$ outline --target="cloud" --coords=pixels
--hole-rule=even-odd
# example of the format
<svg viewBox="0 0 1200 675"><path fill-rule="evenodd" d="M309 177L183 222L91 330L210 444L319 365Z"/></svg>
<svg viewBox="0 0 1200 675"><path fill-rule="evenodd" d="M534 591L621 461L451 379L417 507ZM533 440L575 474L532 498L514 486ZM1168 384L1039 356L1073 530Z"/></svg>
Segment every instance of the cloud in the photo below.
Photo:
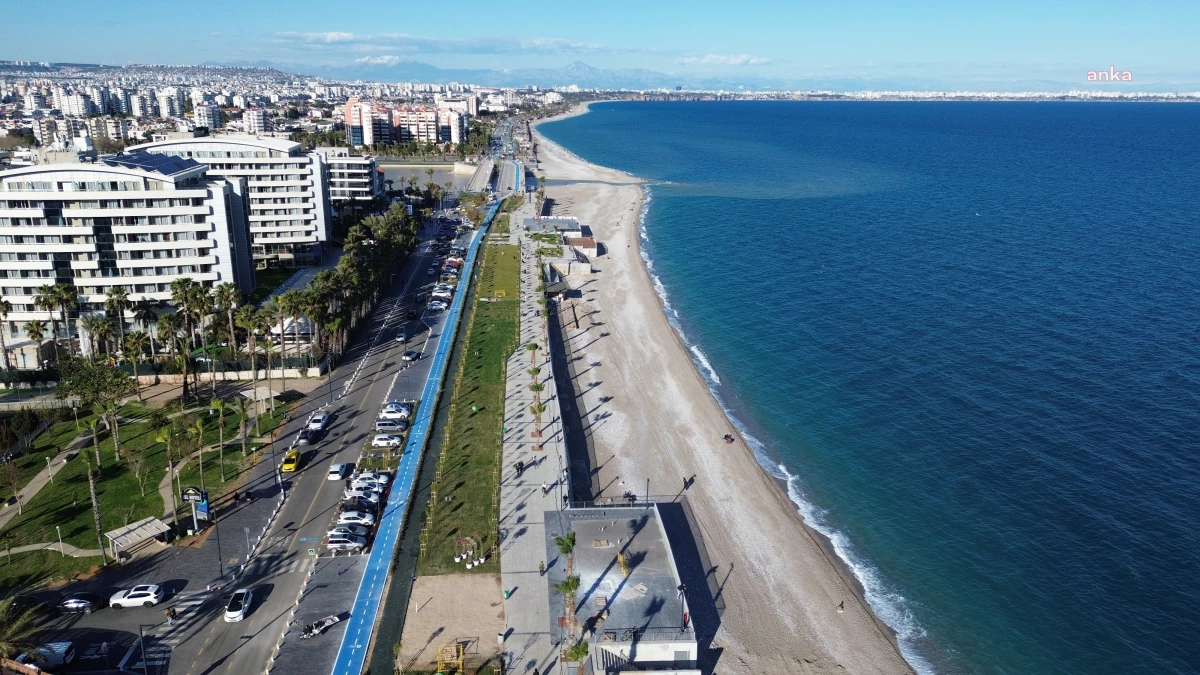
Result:
<svg viewBox="0 0 1200 675"><path fill-rule="evenodd" d="M278 32L273 35L274 43L281 47L307 50L342 51L365 53L394 52L437 54L537 54L552 55L571 54L657 52L661 50L618 48L595 43L553 37L524 37L488 36L441 38L426 37L402 33L359 34L346 32Z"/></svg>
<svg viewBox="0 0 1200 675"><path fill-rule="evenodd" d="M391 55L384 55L382 56L371 56L363 57L353 60L357 64L393 66L408 59L399 56Z"/></svg>
<svg viewBox="0 0 1200 675"><path fill-rule="evenodd" d="M736 54L720 55L711 53L701 57L693 56L681 57L676 59L676 63L681 64L692 65L696 64L703 65L731 65L735 66L756 65L763 65L771 62L770 58L752 56L747 54Z"/></svg>

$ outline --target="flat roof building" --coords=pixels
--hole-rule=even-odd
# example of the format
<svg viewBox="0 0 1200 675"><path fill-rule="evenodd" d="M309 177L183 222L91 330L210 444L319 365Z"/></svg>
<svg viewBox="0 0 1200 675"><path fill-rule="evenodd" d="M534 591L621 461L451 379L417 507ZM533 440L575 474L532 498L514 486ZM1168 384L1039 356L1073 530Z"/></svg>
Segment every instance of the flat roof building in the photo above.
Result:
<svg viewBox="0 0 1200 675"><path fill-rule="evenodd" d="M338 147L316 148L315 152L324 156L329 169L329 192L330 200L333 204L358 201L370 201L382 195L384 184L377 165L376 158L370 155L352 154L349 149Z"/></svg>
<svg viewBox="0 0 1200 675"><path fill-rule="evenodd" d="M31 321L45 321L46 340L53 337L47 311L33 303L39 287L63 283L76 288L79 306L59 329L59 337L76 338L75 318L104 313L105 296L112 287L123 287L132 303L143 299L170 302L170 283L185 276L209 288L230 281L246 292L253 290L254 282L247 235L246 181L239 178L223 179L210 176L205 165L190 159L136 153L102 157L95 163L34 165L0 172L0 293L13 307L2 327L17 368L37 368L40 363L39 346L30 342L24 325ZM127 332L135 329L131 310L123 318Z"/></svg>
<svg viewBox="0 0 1200 675"><path fill-rule="evenodd" d="M134 146L130 150L190 158L208 166L210 176L246 179L249 190L249 216L252 253L257 268L305 266L319 264L330 233L329 175L324 156L317 153L304 153L299 143L285 139L263 138L247 135L215 136L165 140Z"/></svg>

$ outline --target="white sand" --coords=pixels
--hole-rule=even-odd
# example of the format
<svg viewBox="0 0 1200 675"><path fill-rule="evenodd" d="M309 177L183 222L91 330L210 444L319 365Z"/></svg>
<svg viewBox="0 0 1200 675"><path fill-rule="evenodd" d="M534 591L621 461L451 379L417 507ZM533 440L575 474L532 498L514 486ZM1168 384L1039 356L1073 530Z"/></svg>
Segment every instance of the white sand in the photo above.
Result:
<svg viewBox="0 0 1200 675"><path fill-rule="evenodd" d="M620 496L626 489L643 493L649 477L651 494L676 495L685 477L696 476L688 497L726 606L713 645L723 650L716 665L717 673L911 673L882 622L877 620L840 569L840 562L825 553L816 534L806 527L779 485L765 473L741 439L729 446L720 439L728 432L736 435L667 319L639 253L637 227L644 195L636 179L625 173L586 163L538 134L540 173L551 179L577 179L596 182L547 187L547 196L555 201L553 215L572 215L591 227L610 255L593 261L600 272L583 289L583 300L574 301L581 320L578 332L571 321L565 334L577 360L576 403L594 419L592 435L604 496Z"/></svg>

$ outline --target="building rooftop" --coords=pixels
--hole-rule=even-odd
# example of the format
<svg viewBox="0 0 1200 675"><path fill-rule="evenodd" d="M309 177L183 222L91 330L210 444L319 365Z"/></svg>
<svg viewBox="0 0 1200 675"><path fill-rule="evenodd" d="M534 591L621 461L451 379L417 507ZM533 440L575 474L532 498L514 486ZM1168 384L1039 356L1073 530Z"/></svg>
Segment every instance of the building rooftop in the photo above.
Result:
<svg viewBox="0 0 1200 675"><path fill-rule="evenodd" d="M109 166L118 166L154 172L169 176L174 175L192 170L203 165L193 159L139 152L114 155L106 155L99 158L99 162Z"/></svg>
<svg viewBox="0 0 1200 675"><path fill-rule="evenodd" d="M569 518L570 528L575 534L574 571L580 578L580 589L576 595L579 626L595 628L597 641L627 642L634 636L666 635L693 639L691 621L683 628L683 617L687 609L679 590L680 582L668 540L660 524L656 508L615 507L572 509L560 512L561 517ZM552 533L547 533L550 551L555 551ZM552 616L561 614L561 599L551 599L559 608ZM554 566L559 576L565 574L561 567Z"/></svg>
<svg viewBox="0 0 1200 675"><path fill-rule="evenodd" d="M230 144L254 146L285 153L289 153L300 148L300 143L284 138L261 137L249 134L222 134L187 138L171 139L147 143L131 147L132 151L145 150L174 145L213 144Z"/></svg>

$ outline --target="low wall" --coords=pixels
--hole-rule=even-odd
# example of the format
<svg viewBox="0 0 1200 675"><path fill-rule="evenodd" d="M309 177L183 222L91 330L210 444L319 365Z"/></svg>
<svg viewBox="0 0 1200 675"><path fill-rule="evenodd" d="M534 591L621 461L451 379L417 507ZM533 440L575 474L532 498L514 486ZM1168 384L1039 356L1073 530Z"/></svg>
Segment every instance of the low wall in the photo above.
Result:
<svg viewBox="0 0 1200 675"><path fill-rule="evenodd" d="M199 370L199 381L208 382L214 379L218 381L249 381L255 379L265 382L267 378L267 372L264 368L257 371L243 370L239 371L217 371L210 373L204 370ZM280 378L285 375L290 378L317 378L322 376L323 368L313 367L308 369L290 368L285 370L275 369L270 370L270 378ZM150 385L161 383L170 384L181 384L183 374L160 374L156 375L138 375L139 384ZM193 373L189 370L188 377L192 377Z"/></svg>

